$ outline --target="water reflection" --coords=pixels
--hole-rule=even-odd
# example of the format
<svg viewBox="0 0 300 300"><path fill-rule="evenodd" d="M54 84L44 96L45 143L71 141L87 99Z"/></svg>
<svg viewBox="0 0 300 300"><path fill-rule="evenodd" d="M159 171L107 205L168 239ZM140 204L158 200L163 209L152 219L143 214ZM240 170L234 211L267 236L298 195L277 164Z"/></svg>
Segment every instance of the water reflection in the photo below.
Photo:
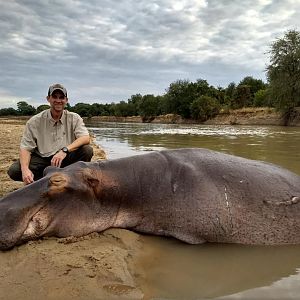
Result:
<svg viewBox="0 0 300 300"><path fill-rule="evenodd" d="M300 265L299 246L249 246L222 244L186 245L175 240L147 236L142 238L146 244L144 257L140 259L147 272L139 280L142 285L146 299L208 299L222 297L229 299L262 299L267 295L272 299L298 299L300 288L298 284L293 288L290 283L295 283L295 278L299 280L298 269ZM285 278L278 284L277 295L273 290L272 282ZM281 295L288 290L284 297L278 298L277 296ZM263 289L256 287L271 286ZM291 281L286 278L292 275ZM251 289L251 291L242 292ZM226 297L223 295L231 295Z"/></svg>

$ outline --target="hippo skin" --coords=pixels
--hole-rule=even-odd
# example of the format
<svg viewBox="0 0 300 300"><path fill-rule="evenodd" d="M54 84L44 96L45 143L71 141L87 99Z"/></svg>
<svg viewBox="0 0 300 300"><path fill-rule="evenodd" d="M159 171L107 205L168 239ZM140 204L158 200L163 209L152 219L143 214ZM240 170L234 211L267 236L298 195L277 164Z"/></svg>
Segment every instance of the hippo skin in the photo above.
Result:
<svg viewBox="0 0 300 300"><path fill-rule="evenodd" d="M192 149L167 150L119 159L87 163L79 162L64 168L49 167L45 171L45 175L42 179L9 194L0 200L0 249L5 250L27 241L47 236L65 237L72 236L78 237L94 232L100 232L109 228L126 228L136 232L173 237L191 244L200 244L206 242L273 245L278 244L300 244L300 176L273 164L238 157L205 149L196 148Z"/></svg>

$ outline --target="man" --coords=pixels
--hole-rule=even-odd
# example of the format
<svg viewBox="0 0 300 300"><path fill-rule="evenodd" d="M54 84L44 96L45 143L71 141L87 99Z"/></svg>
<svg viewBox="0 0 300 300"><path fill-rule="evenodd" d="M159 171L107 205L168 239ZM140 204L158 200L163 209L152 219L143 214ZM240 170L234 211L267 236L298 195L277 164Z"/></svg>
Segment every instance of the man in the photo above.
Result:
<svg viewBox="0 0 300 300"><path fill-rule="evenodd" d="M92 147L88 145L90 141L89 133L83 122L82 118L78 114L64 110L65 107L68 102L67 91L61 84L54 84L49 87L47 99L50 105L50 109L45 110L29 119L26 124L20 147L20 156L19 160L12 164L8 171L8 175L14 180L19 181L23 181L26 185L43 177L43 171L48 166L64 167L78 161L90 161L93 155L93 151Z"/></svg>

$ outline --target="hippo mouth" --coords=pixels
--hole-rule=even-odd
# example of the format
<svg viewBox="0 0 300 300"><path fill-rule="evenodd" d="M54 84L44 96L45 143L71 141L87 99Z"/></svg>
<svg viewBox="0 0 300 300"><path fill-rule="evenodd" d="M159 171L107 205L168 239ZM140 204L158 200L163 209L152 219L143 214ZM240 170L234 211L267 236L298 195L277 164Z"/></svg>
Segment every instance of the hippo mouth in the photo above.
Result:
<svg viewBox="0 0 300 300"><path fill-rule="evenodd" d="M21 213L21 216L12 211L12 215L4 221L0 223L0 250L4 251L8 250L29 240L37 239L45 234L48 230L48 228L51 223L52 219L48 210L44 207L46 206L42 206L31 213L27 212ZM29 222L17 222L18 217L22 217L24 221L26 218Z"/></svg>
<svg viewBox="0 0 300 300"><path fill-rule="evenodd" d="M50 223L51 219L47 210L42 208L40 210L35 213L29 221L26 228L23 233L20 240L25 241L30 239L34 239L40 237L44 234Z"/></svg>

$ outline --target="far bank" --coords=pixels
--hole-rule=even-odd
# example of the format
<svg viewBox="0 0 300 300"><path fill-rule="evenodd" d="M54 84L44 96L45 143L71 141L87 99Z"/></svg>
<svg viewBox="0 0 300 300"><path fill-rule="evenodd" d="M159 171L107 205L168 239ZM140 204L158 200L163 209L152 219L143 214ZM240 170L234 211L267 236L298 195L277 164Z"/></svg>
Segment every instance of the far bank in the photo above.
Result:
<svg viewBox="0 0 300 300"><path fill-rule="evenodd" d="M300 108L297 108L296 113L288 121L283 115L272 108L243 108L234 110L224 111L220 113L214 118L210 119L205 122L201 122L191 119L185 119L178 115L171 114L163 115L147 119L146 121L139 116L120 117L112 116L96 116L88 118L84 118L85 122L89 124L95 124L99 122L114 122L137 123L148 122L148 123L171 124L195 124L218 125L262 125L285 126L300 126Z"/></svg>
<svg viewBox="0 0 300 300"><path fill-rule="evenodd" d="M300 127L300 107L294 109L293 115L288 119L280 112L276 111L274 108L264 107L249 107L234 110L222 111L215 117L204 122L192 119L185 119L180 116L181 115L171 114L162 115L154 117L150 117L145 120L140 116L130 116L126 117L114 116L103 116L83 117L84 121L89 125L96 124L100 122L109 122L132 123L147 123L170 124L194 124L217 125L260 125L283 126L295 126ZM30 116L1 116L0 120L16 120L24 122L30 118Z"/></svg>

